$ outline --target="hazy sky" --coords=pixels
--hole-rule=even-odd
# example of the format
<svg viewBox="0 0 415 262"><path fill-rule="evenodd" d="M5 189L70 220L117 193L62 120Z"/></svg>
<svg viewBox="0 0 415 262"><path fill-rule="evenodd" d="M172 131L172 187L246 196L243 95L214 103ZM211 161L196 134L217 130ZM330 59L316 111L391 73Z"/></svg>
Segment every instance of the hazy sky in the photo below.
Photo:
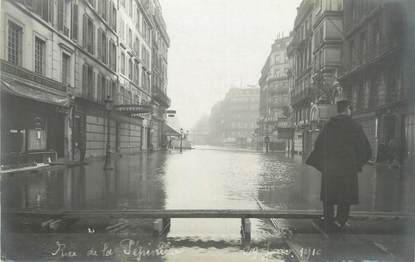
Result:
<svg viewBox="0 0 415 262"><path fill-rule="evenodd" d="M190 129L203 114L208 114L212 106L218 101L223 98L229 88L250 85L257 85L261 70L269 53L271 45L279 32L288 35L292 28L296 13L296 8L301 0L160 0L171 43L169 50L168 73L168 94L172 101L171 109L175 109L180 122L185 129Z"/></svg>

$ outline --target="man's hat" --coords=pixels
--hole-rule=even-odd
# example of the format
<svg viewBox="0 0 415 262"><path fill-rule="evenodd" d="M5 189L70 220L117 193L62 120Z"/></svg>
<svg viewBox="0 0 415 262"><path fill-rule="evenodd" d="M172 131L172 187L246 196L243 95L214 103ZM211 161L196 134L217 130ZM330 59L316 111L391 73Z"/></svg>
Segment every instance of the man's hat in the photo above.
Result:
<svg viewBox="0 0 415 262"><path fill-rule="evenodd" d="M347 107L350 106L351 106L351 102L349 100L343 99L345 100L341 100L337 101L337 111L338 113L343 112L344 112Z"/></svg>

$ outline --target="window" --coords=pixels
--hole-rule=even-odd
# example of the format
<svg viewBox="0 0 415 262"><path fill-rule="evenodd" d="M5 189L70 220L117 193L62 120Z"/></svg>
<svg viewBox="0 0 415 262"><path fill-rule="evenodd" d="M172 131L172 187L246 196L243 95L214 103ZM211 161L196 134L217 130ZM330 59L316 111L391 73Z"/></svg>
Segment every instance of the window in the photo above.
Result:
<svg viewBox="0 0 415 262"><path fill-rule="evenodd" d="M111 100L112 98L115 102L117 98L116 87L116 81L114 80L115 81L111 81L111 91L110 89L111 95Z"/></svg>
<svg viewBox="0 0 415 262"><path fill-rule="evenodd" d="M361 33L360 40L361 44L360 45L360 52L359 61L360 63L364 63L366 61L367 51L367 44L366 35L365 33Z"/></svg>
<svg viewBox="0 0 415 262"><path fill-rule="evenodd" d="M147 43L150 43L151 38L150 34L151 34L150 32L150 28L147 22L143 19L142 24L142 34L144 38Z"/></svg>
<svg viewBox="0 0 415 262"><path fill-rule="evenodd" d="M150 65L150 60L149 62L150 57L149 53L145 47L143 45L142 47L142 58L144 66L148 69L149 69Z"/></svg>
<svg viewBox="0 0 415 262"><path fill-rule="evenodd" d="M22 59L22 28L14 23L10 21L8 23L8 61L16 65L21 65Z"/></svg>
<svg viewBox="0 0 415 262"><path fill-rule="evenodd" d="M44 41L37 37L35 37L35 72L40 74L44 74L45 72L45 41Z"/></svg>
<svg viewBox="0 0 415 262"><path fill-rule="evenodd" d="M351 66L354 67L357 63L357 54L354 41L352 40L350 43L350 52L351 58L350 56Z"/></svg>
<svg viewBox="0 0 415 262"><path fill-rule="evenodd" d="M92 100L94 99L94 88L95 76L93 71L93 67L86 64L83 65L82 85L82 92L83 96Z"/></svg>
<svg viewBox="0 0 415 262"><path fill-rule="evenodd" d="M99 75L98 73L98 82L97 95L97 99L99 103L104 103L105 100L107 96L106 91L107 87L107 83L106 79L104 75L100 73Z"/></svg>
<svg viewBox="0 0 415 262"><path fill-rule="evenodd" d="M69 84L70 80L69 81L70 75L70 56L64 53L62 55L62 83L66 85L67 84Z"/></svg>
<svg viewBox="0 0 415 262"><path fill-rule="evenodd" d="M134 51L136 52L136 56L139 57L140 57L140 42L138 38L139 37L136 37L134 45Z"/></svg>
<svg viewBox="0 0 415 262"><path fill-rule="evenodd" d="M128 90L128 101L127 99L128 103L128 104L132 104L133 97L133 93L131 93L131 90Z"/></svg>
<svg viewBox="0 0 415 262"><path fill-rule="evenodd" d="M112 40L110 40L109 49L109 65L111 69L115 71L116 69L116 46L114 41Z"/></svg>
<svg viewBox="0 0 415 262"><path fill-rule="evenodd" d="M108 5L107 1L109 0L99 0L98 3L98 12L101 17L105 20L107 20Z"/></svg>
<svg viewBox="0 0 415 262"><path fill-rule="evenodd" d="M373 51L375 56L379 53L380 45L380 24L377 20L373 26Z"/></svg>
<svg viewBox="0 0 415 262"><path fill-rule="evenodd" d="M51 22L52 20L52 14L54 13L49 11L52 10L53 10L53 3L49 0L40 0L36 1L33 1L32 4L34 12L47 22Z"/></svg>
<svg viewBox="0 0 415 262"><path fill-rule="evenodd" d="M120 41L123 42L125 41L125 33L124 35L125 29L125 25L123 20L121 19L120 18L119 33L120 37Z"/></svg>
<svg viewBox="0 0 415 262"><path fill-rule="evenodd" d="M132 41L132 32L131 28L129 28L128 37L128 44L131 49L133 48Z"/></svg>
<svg viewBox="0 0 415 262"><path fill-rule="evenodd" d="M107 39L106 35L104 31L100 29L98 29L98 57L102 62L107 63Z"/></svg>
<svg viewBox="0 0 415 262"><path fill-rule="evenodd" d="M120 87L119 102L120 104L124 104L124 100L125 90L123 86Z"/></svg>
<svg viewBox="0 0 415 262"><path fill-rule="evenodd" d="M122 51L121 56L121 72L124 76L125 74L125 55Z"/></svg>
<svg viewBox="0 0 415 262"><path fill-rule="evenodd" d="M133 1L131 0L129 0L129 9L128 7L129 16L132 17L133 3Z"/></svg>
<svg viewBox="0 0 415 262"><path fill-rule="evenodd" d="M57 9L58 13L57 22L58 30L63 31L64 29L65 9L65 1L63 0L59 1L57 1Z"/></svg>
<svg viewBox="0 0 415 262"><path fill-rule="evenodd" d="M373 109L378 105L379 85L379 80L378 75L373 75L370 84L369 106L369 108Z"/></svg>
<svg viewBox="0 0 415 262"><path fill-rule="evenodd" d="M114 30L116 30L117 12L116 8L113 2L111 0L110 5L110 19L109 17L110 23L110 27Z"/></svg>
<svg viewBox="0 0 415 262"><path fill-rule="evenodd" d="M89 53L94 54L94 50L95 32L95 27L91 18L85 14L84 13L83 20L83 45L84 47Z"/></svg>
<svg viewBox="0 0 415 262"><path fill-rule="evenodd" d="M133 65L132 58L130 58L129 61L129 66L128 71L129 69L128 76L128 77L131 81L133 78Z"/></svg>
<svg viewBox="0 0 415 262"><path fill-rule="evenodd" d="M134 64L134 83L137 85L139 85L139 63L136 61Z"/></svg>
<svg viewBox="0 0 415 262"><path fill-rule="evenodd" d="M77 41L78 41L78 15L79 17L78 9L78 5L75 3L72 4L71 13L71 36L72 40Z"/></svg>
<svg viewBox="0 0 415 262"><path fill-rule="evenodd" d="M139 9L137 7L137 11L136 24L136 28L138 32L140 29L140 22L141 14Z"/></svg>

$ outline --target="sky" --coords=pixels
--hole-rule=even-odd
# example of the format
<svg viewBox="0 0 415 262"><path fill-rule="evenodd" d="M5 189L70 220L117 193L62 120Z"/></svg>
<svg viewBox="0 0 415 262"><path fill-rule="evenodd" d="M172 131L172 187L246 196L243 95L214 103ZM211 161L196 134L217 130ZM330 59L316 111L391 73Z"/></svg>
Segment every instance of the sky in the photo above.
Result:
<svg viewBox="0 0 415 262"><path fill-rule="evenodd" d="M163 16L166 22L168 34L171 40L168 57L168 81L167 92L172 101L171 109L176 110L178 119L183 129L191 129L203 115L209 114L211 107L217 102L224 98L227 91L232 87L245 87L249 85L258 85L261 70L271 49L272 44L280 33L287 37L292 29L296 13L296 8L302 0L159 0L162 7Z"/></svg>

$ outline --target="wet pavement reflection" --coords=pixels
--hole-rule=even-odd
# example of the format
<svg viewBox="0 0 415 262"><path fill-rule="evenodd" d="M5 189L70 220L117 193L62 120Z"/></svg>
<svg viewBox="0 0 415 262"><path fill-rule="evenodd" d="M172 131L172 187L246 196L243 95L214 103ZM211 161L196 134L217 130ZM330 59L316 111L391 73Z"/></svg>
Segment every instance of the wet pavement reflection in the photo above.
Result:
<svg viewBox="0 0 415 262"><path fill-rule="evenodd" d="M181 153L175 152L159 152L123 156L113 161L114 170L104 171L102 161L92 161L89 165L70 168L55 168L37 173L26 173L1 176L2 210L14 209L64 210L73 209L250 209L266 208L309 210L321 210L321 204L319 200L320 176L315 170L302 164L299 157L289 157L281 153L265 154L257 152L206 147ZM132 221L111 219L72 221L58 231L46 231L39 226L47 219L25 217L16 219L8 217L2 220L7 233L1 236L7 243L3 248L10 257L19 259L38 258L67 258L70 253L63 253L73 248L77 254L73 259L108 259L118 261L122 258L137 261L138 253L143 261L265 261L298 261L302 255L310 261L349 259L355 261L375 259L379 261L401 261L397 257L372 243L388 246L395 242L396 250L403 249L399 254L406 258L413 256L413 234L408 232L406 222L398 221L375 223L365 221L355 224L355 228L359 228L359 237L354 233L329 242L313 228L310 221L290 221L279 219L252 220L252 242L247 245L241 244L240 219L173 219L170 233L161 240L151 235L151 221ZM384 167L366 166L359 176L360 204L352 208L360 211L415 212L414 176L393 172ZM102 250L106 244L113 254L106 257ZM87 255L90 248L98 250L97 256ZM57 242L65 244L66 251L60 252ZM159 249L160 242L168 246L162 253ZM150 250L151 256L143 256L143 250ZM375 224L372 234L364 231ZM133 248L141 251L133 255ZM51 255L57 250L56 256Z"/></svg>

